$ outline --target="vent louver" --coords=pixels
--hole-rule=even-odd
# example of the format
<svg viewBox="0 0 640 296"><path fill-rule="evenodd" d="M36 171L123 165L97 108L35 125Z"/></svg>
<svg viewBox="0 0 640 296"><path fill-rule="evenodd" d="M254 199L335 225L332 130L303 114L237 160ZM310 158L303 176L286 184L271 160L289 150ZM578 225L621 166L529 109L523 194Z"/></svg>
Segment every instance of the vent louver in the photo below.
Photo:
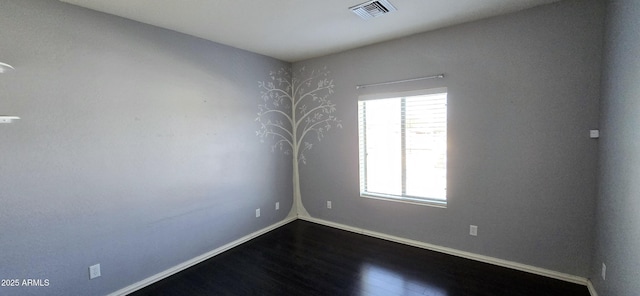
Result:
<svg viewBox="0 0 640 296"><path fill-rule="evenodd" d="M368 19L376 17L381 16L390 12L398 10L387 0L371 0L373 1L368 1L352 7L349 9L359 16L364 19Z"/></svg>

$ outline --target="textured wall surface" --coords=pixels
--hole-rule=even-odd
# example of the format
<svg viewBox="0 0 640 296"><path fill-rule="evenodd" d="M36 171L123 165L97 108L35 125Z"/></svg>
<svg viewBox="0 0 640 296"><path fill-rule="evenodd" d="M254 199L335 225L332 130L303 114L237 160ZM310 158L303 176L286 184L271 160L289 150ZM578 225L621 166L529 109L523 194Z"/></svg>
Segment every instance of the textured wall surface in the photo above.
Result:
<svg viewBox="0 0 640 296"><path fill-rule="evenodd" d="M600 72L604 15L604 5L598 1L565 1L513 14L430 32L294 64L311 68L327 66L337 87L332 99L337 105L337 116L343 120L344 128L324 140L308 157L308 164L301 169L302 202L312 216L349 225L456 249L499 258L584 277L589 275L593 236L597 165L597 141L589 138L589 130L598 126ZM448 205L446 209L376 200L359 197L358 172L357 85L446 73L445 79L401 84L391 87L368 88L367 93L441 87L448 87ZM469 224L479 225L478 237L469 236ZM325 207L326 200L333 200L332 210Z"/></svg>
<svg viewBox="0 0 640 296"><path fill-rule="evenodd" d="M603 94L601 113L600 161L596 248L592 266L591 278L600 296L630 295L640 295L640 229L640 37L640 2L633 0L609 1L607 17L607 25L605 49L605 64L603 78ZM602 263L607 264L606 281L601 278Z"/></svg>
<svg viewBox="0 0 640 296"><path fill-rule="evenodd" d="M17 71L0 76L0 114L20 115L23 119L0 127L0 279L49 279L49 287L15 288L0 287L0 295L105 295L284 219L292 203L291 160L285 155L274 153L256 137L257 124L254 120L260 98L256 81L265 79L270 71L288 65L277 60L184 35L50 0L0 0L0 60L16 67ZM101 263L102 277L92 280L88 279L88 266ZM263 215L256 220L254 210L260 207ZM281 203L280 212L273 209L276 201Z"/></svg>

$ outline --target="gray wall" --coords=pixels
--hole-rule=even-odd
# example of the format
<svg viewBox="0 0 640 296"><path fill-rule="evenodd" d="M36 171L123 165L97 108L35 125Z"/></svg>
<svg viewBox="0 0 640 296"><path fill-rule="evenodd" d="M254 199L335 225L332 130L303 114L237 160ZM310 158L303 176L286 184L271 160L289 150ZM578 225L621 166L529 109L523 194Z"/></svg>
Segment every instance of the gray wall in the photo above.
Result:
<svg viewBox="0 0 640 296"><path fill-rule="evenodd" d="M315 67L327 66L335 79L336 91L332 99L337 105L337 114L343 121L344 129L327 136L308 156L308 164L301 169L302 200L310 214L314 217L433 244L522 263L584 277L589 275L593 239L596 190L597 141L589 138L589 130L598 126L600 72L603 31L603 4L599 1L565 1L521 12L426 33L294 64ZM431 75L445 72L445 80L401 84L397 89L449 87L448 108L448 207L444 209L361 198L358 191L357 85ZM469 236L469 224L479 225L478 237ZM333 200L333 210L326 209L326 200Z"/></svg>
<svg viewBox="0 0 640 296"><path fill-rule="evenodd" d="M102 295L119 289L284 219L292 203L291 160L260 143L254 132L259 128L254 120L260 98L256 81L265 79L270 71L289 65L276 60L184 35L49 0L0 0L0 61L12 64L18 71L0 75L0 114L21 115L22 120L0 127L0 278L25 278L50 279L48 288L0 288L1 295ZM88 280L88 266L101 263L102 278ZM254 210L262 207L262 217L256 220ZM281 203L280 212L273 209L276 201Z"/></svg>
<svg viewBox="0 0 640 296"><path fill-rule="evenodd" d="M640 247L640 69L640 2L633 0L615 0L609 2L607 20L605 68L604 66L601 112L600 164L599 181L599 196L598 200L596 250L593 260L591 278L600 296L628 296L640 294L640 258L638 254ZM607 264L607 280L601 280L601 263Z"/></svg>

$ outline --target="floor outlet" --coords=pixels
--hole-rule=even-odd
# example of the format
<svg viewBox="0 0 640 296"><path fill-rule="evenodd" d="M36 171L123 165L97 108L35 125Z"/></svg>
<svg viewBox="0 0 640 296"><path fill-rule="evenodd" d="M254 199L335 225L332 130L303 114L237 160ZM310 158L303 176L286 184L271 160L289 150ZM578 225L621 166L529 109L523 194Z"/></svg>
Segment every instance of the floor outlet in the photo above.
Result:
<svg viewBox="0 0 640 296"><path fill-rule="evenodd" d="M93 279L101 276L100 265L101 264L96 264L89 267L89 271L90 279Z"/></svg>
<svg viewBox="0 0 640 296"><path fill-rule="evenodd" d="M260 217L260 209L256 209L255 215L256 213L256 218L259 217Z"/></svg>
<svg viewBox="0 0 640 296"><path fill-rule="evenodd" d="M332 209L332 202L331 201L327 201L327 207L328 209Z"/></svg>
<svg viewBox="0 0 640 296"><path fill-rule="evenodd" d="M477 236L477 234L478 226L474 225L470 225L470 230L469 234L473 236Z"/></svg>
<svg viewBox="0 0 640 296"><path fill-rule="evenodd" d="M279 210L280 207L279 202L276 202L275 205L275 210Z"/></svg>

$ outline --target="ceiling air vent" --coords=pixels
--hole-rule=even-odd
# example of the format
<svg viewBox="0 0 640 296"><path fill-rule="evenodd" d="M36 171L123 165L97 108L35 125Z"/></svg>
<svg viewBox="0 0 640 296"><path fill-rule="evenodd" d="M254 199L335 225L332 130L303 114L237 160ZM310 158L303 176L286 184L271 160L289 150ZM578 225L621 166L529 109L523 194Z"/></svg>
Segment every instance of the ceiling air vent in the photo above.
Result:
<svg viewBox="0 0 640 296"><path fill-rule="evenodd" d="M390 12L398 10L387 0L371 0L373 1L368 1L352 7L349 9L359 16L364 19L369 19L375 17L381 16Z"/></svg>

